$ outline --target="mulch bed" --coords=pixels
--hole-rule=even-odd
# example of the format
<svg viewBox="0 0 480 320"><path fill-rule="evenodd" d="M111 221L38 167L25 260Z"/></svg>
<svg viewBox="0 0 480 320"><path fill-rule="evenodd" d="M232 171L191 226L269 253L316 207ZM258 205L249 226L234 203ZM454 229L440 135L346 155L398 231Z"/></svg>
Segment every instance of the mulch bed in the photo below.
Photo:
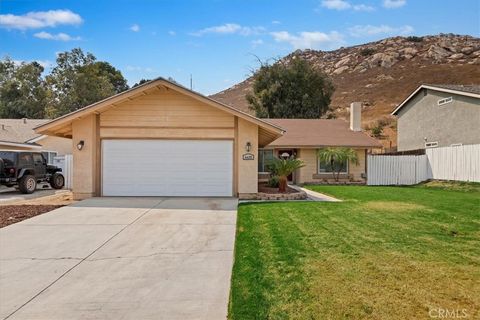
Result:
<svg viewBox="0 0 480 320"><path fill-rule="evenodd" d="M61 205L6 205L4 206L0 206L0 228L7 226L38 215L51 211L63 206Z"/></svg>
<svg viewBox="0 0 480 320"><path fill-rule="evenodd" d="M274 188L270 187L263 183L260 183L258 186L258 192L270 194L278 194L280 193L278 189L279 188ZM298 191L294 189L287 186L286 192L282 193L285 194L298 193Z"/></svg>

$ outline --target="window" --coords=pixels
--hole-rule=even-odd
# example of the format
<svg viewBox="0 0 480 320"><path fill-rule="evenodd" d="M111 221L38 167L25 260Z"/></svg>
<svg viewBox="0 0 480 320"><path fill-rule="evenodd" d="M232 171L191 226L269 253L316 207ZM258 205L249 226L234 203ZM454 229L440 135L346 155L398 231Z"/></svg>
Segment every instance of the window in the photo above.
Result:
<svg viewBox="0 0 480 320"><path fill-rule="evenodd" d="M433 148L438 146L438 142L426 142L425 144L425 148Z"/></svg>
<svg viewBox="0 0 480 320"><path fill-rule="evenodd" d="M21 166L25 166L32 165L33 163L32 155L29 153L21 153L19 156L19 165Z"/></svg>
<svg viewBox="0 0 480 320"><path fill-rule="evenodd" d="M38 163L43 163L44 159L42 155L38 153L34 153L33 155L33 159L36 165Z"/></svg>
<svg viewBox="0 0 480 320"><path fill-rule="evenodd" d="M437 105L438 103L438 106L444 105L445 104L450 103L454 100L453 99L452 97L448 97L443 99L438 100Z"/></svg>
<svg viewBox="0 0 480 320"><path fill-rule="evenodd" d="M265 149L259 149L258 158L258 172L268 172L267 167L268 163L273 159L273 150Z"/></svg>
<svg viewBox="0 0 480 320"><path fill-rule="evenodd" d="M57 152L43 151L42 153L44 157L47 161L48 164L54 164L54 157L58 156L57 155Z"/></svg>
<svg viewBox="0 0 480 320"><path fill-rule="evenodd" d="M334 163L332 167L331 163L326 163L320 160L318 160L318 173L329 173L338 172L339 168L341 170L340 173L348 173L348 162L346 161L342 162L344 163L340 163L334 162Z"/></svg>

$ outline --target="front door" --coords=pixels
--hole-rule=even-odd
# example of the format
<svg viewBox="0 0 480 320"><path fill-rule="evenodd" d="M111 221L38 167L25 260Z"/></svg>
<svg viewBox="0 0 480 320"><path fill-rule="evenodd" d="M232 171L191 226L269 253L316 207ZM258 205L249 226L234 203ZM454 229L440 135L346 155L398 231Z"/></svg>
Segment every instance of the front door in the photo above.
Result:
<svg viewBox="0 0 480 320"><path fill-rule="evenodd" d="M291 158L295 158L296 154L294 149L282 149L278 150L278 157L281 159ZM292 172L287 178L289 182L293 182L294 181L293 174Z"/></svg>

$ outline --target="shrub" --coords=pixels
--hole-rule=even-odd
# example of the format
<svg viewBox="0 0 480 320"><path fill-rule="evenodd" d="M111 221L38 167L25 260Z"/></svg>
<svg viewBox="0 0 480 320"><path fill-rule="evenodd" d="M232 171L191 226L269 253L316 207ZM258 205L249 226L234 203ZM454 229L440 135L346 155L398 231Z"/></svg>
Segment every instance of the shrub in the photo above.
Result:
<svg viewBox="0 0 480 320"><path fill-rule="evenodd" d="M373 127L371 130L373 136L377 138L380 138L382 136L383 132L383 127L380 125L376 125L378 126Z"/></svg>
<svg viewBox="0 0 480 320"><path fill-rule="evenodd" d="M271 176L268 181L267 184L268 187L277 188L279 187L279 177L277 176Z"/></svg>
<svg viewBox="0 0 480 320"><path fill-rule="evenodd" d="M371 48L365 48L360 51L360 54L363 56L369 56L374 54L375 52L375 50Z"/></svg>
<svg viewBox="0 0 480 320"><path fill-rule="evenodd" d="M410 36L406 38L407 41L414 42L421 42L423 41L423 37L411 36Z"/></svg>

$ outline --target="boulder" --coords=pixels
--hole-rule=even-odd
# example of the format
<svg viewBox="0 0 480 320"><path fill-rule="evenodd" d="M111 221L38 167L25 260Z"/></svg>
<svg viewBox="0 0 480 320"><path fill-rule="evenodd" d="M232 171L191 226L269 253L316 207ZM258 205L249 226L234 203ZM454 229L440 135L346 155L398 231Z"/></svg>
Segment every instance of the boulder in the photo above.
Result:
<svg viewBox="0 0 480 320"><path fill-rule="evenodd" d="M450 52L445 49L444 48L434 44L430 46L427 52L427 57L432 59L435 61L440 61L450 55Z"/></svg>
<svg viewBox="0 0 480 320"><path fill-rule="evenodd" d="M349 69L349 67L347 66L343 66L339 68L338 68L333 71L333 74L340 74Z"/></svg>
<svg viewBox="0 0 480 320"><path fill-rule="evenodd" d="M470 46L466 47L465 47L461 49L461 52L466 55L470 55L474 50L474 48Z"/></svg>
<svg viewBox="0 0 480 320"><path fill-rule="evenodd" d="M464 54L462 53L457 53L455 54L454 54L450 56L449 55L449 59L458 60L458 59L462 59L464 56Z"/></svg>

